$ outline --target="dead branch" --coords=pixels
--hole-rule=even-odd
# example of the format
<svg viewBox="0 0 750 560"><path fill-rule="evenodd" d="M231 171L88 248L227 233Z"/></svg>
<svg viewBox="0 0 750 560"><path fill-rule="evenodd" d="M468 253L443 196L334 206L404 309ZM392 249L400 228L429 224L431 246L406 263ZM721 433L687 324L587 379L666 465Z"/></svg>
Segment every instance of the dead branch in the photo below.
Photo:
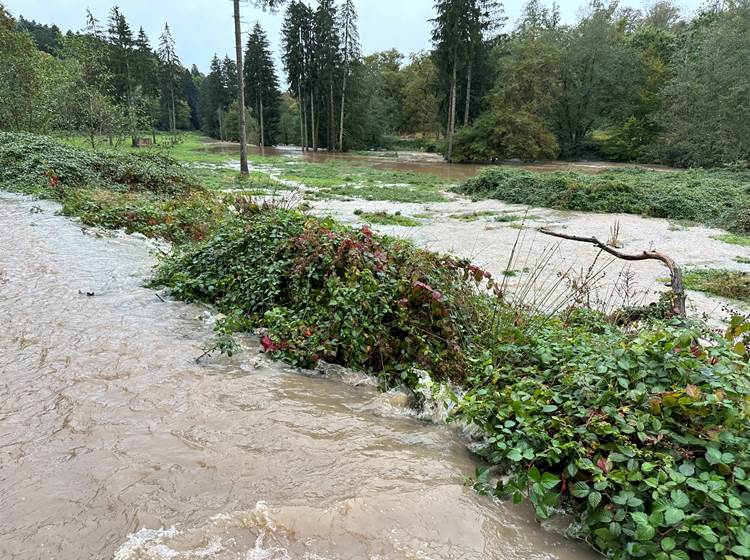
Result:
<svg viewBox="0 0 750 560"><path fill-rule="evenodd" d="M644 251L639 254L632 254L624 253L602 242L595 237L585 237L565 234L551 231L545 228L540 228L539 232L543 234L562 239L592 244L601 250L621 260L632 261L655 260L659 261L667 267L669 271L671 280L671 286L675 299L673 308L673 312L678 316L683 318L686 317L686 299L682 272L680 268L674 260L666 254L656 251Z"/></svg>

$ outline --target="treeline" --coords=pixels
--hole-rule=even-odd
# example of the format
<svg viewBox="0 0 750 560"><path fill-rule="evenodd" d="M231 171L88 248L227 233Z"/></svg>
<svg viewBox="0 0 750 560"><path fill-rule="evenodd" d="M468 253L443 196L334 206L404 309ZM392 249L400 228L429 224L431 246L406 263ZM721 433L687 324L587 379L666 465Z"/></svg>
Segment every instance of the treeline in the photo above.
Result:
<svg viewBox="0 0 750 560"><path fill-rule="evenodd" d="M354 0L278 1L255 2L284 8L280 41L286 90L282 92L268 37L258 24L249 33L244 53L245 99L249 140L260 145L295 144L308 149L340 150L408 146L442 152L452 161L599 157L612 160L651 162L680 166L744 165L750 158L750 75L746 53L750 52L750 0L728 0L705 5L693 19L685 18L670 0L657 0L644 11L618 7L616 2L593 1L575 25L563 25L557 7L530 0L516 23L509 29L499 0L436 0L431 51L413 54L407 59L395 49L363 56L359 42ZM42 131L57 129L84 132L91 137L129 135L135 139L141 130L199 129L218 139L239 139L239 111L236 61L215 56L206 75L179 62L168 25L154 49L142 29L134 34L123 14L115 6L103 26L89 13L86 28L75 33L0 14L0 129Z"/></svg>
<svg viewBox="0 0 750 560"><path fill-rule="evenodd" d="M750 75L748 64L750 49L750 1L737 0L709 3L691 20L684 19L675 4L662 0L654 3L645 11L617 7L617 3L594 0L576 25L562 25L557 7L547 8L537 0L530 0L514 28L508 34L484 39L485 49L472 50L470 36L454 23L446 45L466 54L458 61L459 93L476 60L472 52L487 58L493 84L479 103L480 114L456 134L453 157L458 160L573 158L593 155L615 160L665 163L678 166L712 166L750 161ZM494 1L443 0L437 3L447 9L468 5L498 6ZM450 28L437 21L438 51L445 51L442 28ZM451 62L436 56L442 75L448 75ZM450 95L444 84L443 101Z"/></svg>

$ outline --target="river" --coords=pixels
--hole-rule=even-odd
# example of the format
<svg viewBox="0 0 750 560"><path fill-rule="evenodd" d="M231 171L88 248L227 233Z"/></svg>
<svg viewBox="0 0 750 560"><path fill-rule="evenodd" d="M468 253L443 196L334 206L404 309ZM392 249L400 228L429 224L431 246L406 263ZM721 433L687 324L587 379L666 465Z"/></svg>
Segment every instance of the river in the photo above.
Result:
<svg viewBox="0 0 750 560"><path fill-rule="evenodd" d="M0 311L4 321L0 334L0 535L0 558L21 560L290 559L582 559L595 557L582 546L536 524L527 508L494 503L463 486L462 477L473 474L476 464L453 429L419 420L369 387L295 372L252 352L195 363L211 333L206 308L161 299L144 285L154 263L148 243L135 237L99 234L55 214L56 205L0 193Z"/></svg>

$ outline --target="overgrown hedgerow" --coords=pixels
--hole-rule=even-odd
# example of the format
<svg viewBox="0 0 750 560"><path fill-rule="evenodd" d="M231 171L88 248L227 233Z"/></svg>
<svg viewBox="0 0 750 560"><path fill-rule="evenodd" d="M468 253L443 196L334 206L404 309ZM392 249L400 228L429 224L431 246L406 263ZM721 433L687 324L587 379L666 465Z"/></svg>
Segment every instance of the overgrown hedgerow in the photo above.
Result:
<svg viewBox="0 0 750 560"><path fill-rule="evenodd" d="M529 171L491 168L468 180L456 189L459 193L478 198L493 198L515 203L541 207L586 211L641 214L647 216L699 222L728 229L737 233L750 233L750 173L740 172L695 170L680 172L662 172L643 170L615 170L593 175L576 172L538 173Z"/></svg>
<svg viewBox="0 0 750 560"><path fill-rule="evenodd" d="M535 317L531 311L507 306L498 289L477 290L487 275L471 265L414 248L404 242L288 211L261 212L245 206L245 225L225 228L214 238L164 261L155 282L168 286L178 298L216 303L229 317L223 328L232 331L263 325L269 329L263 343L269 353L298 365L310 366L322 359L378 374L386 387L402 384L417 389L419 380L413 368L427 369L435 380L452 381L463 388L452 416L479 426L485 438L479 452L492 465L511 476L504 484L490 485L491 470L479 470L475 488L520 500L527 494L542 519L562 507L575 515L578 535L610 557L670 560L750 557L750 424L748 417L750 382L745 346L739 341L750 329L739 320L734 323L731 342L699 327L659 321L644 324L636 335L591 312L575 309L553 318Z"/></svg>

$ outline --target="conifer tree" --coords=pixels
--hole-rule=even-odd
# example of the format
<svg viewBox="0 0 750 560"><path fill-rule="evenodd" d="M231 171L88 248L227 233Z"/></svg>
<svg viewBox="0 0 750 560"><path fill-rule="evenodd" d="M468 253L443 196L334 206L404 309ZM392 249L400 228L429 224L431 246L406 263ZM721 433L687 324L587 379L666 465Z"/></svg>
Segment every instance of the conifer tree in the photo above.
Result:
<svg viewBox="0 0 750 560"><path fill-rule="evenodd" d="M341 48L342 56L342 78L339 139L339 147L343 152L344 146L345 112L346 103L347 85L351 79L353 63L357 61L361 56L359 41L359 35L357 27L357 15L353 0L345 0L341 10L340 19L340 33L342 40Z"/></svg>
<svg viewBox="0 0 750 560"><path fill-rule="evenodd" d="M256 23L248 39L245 55L245 74L246 104L252 108L258 120L259 128L259 146L273 145L278 131L279 113L279 101L280 93L272 56L267 36L261 26Z"/></svg>
<svg viewBox="0 0 750 560"><path fill-rule="evenodd" d="M169 101L169 121L170 133L174 136L176 133L176 98L177 82L179 75L180 62L175 49L175 44L168 23L165 23L164 30L160 38L159 48L158 53L161 64L166 93Z"/></svg>

